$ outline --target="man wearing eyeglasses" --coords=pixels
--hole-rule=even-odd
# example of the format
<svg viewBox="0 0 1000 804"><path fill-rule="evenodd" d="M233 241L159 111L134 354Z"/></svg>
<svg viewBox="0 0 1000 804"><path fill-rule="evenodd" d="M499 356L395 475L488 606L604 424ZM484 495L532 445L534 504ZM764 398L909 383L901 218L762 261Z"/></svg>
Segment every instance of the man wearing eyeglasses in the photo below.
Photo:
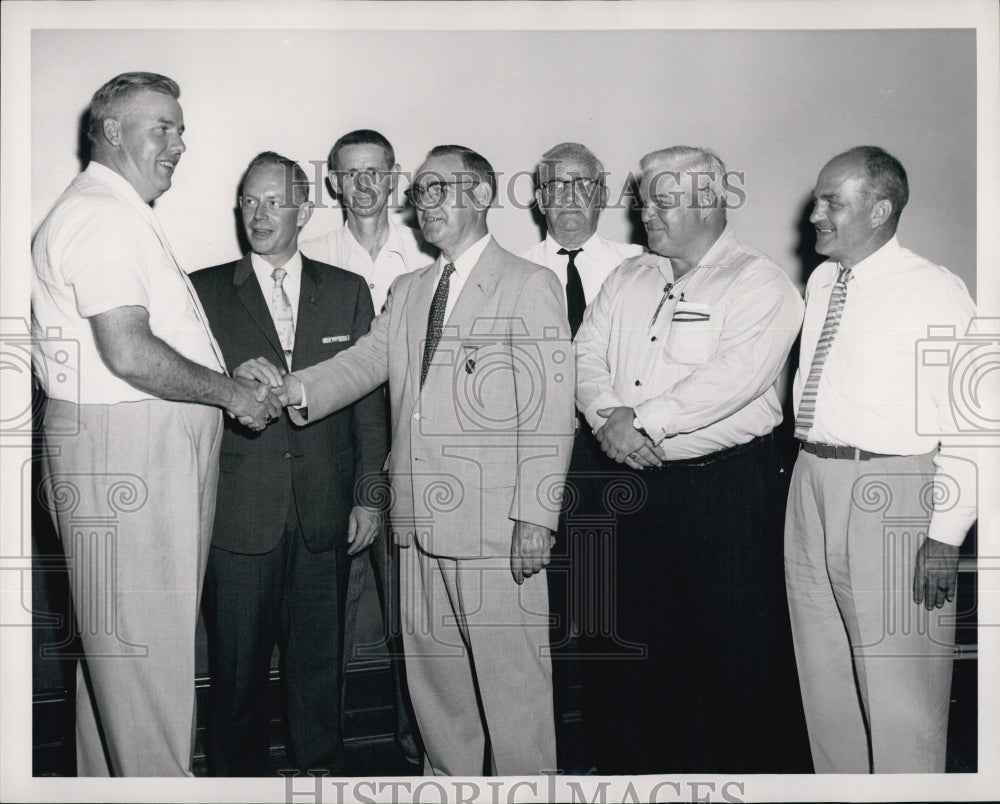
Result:
<svg viewBox="0 0 1000 804"><path fill-rule="evenodd" d="M426 245L418 231L389 219L389 204L400 178L400 166L396 162L393 146L382 134L374 130L360 129L345 134L334 143L328 156L329 186L345 211L345 225L324 235L301 242L301 252L313 259L357 273L365 279L371 292L376 315L383 309L390 285L397 276L428 264L433 258L433 250Z"/></svg>
<svg viewBox="0 0 1000 804"><path fill-rule="evenodd" d="M590 604L601 583L597 565L584 563L588 548L578 542L586 533L570 538L565 517L593 521L593 516L605 515L604 486L617 464L605 456L588 426L577 427L568 479L576 490L570 497L572 508L562 517L548 577L550 589L550 613L553 617L552 642L555 705L560 767L567 768L582 761L584 768L591 765L587 757L601 752L591 744L604 738L605 683L600 673L605 663L590 658L580 663L581 707L586 738L585 757L568 757L569 740L559 733L564 722L567 662L575 661L568 649L572 630L578 630L580 654L595 656L607 651L606 636L597 622L583 622L589 613L600 611ZM626 259L642 253L642 246L611 241L597 233L598 221L607 201L606 173L602 162L582 143L564 142L546 150L535 167L535 200L546 221L546 238L521 256L551 269L563 285L572 336L577 333L587 304L594 299L607 276ZM568 601L577 601L572 611Z"/></svg>
<svg viewBox="0 0 1000 804"><path fill-rule="evenodd" d="M727 221L727 205L736 196L719 156L703 149L679 146L647 154L641 161L642 216L651 252L627 261L612 273L588 309L575 341L578 371L577 402L609 457L641 472L641 492L615 515L613 611L617 638L644 649L641 658L612 662L615 717L609 723L611 753L598 759L601 773L774 772L797 769L788 751L804 744L804 721L793 719L797 698L782 566L783 469L770 433L783 417L776 384L802 320L803 300L783 269L758 250L741 241Z"/></svg>
<svg viewBox="0 0 1000 804"><path fill-rule="evenodd" d="M383 309L391 283L400 275L432 262L434 250L426 244L418 231L389 219L389 205L401 177L392 144L377 130L359 129L345 134L336 141L330 151L328 161L330 187L344 209L346 220L343 226L322 236L301 242L301 251L313 259L351 271L361 276L369 286L376 314ZM396 587L387 539L381 533L365 553L352 562L345 620L345 657L350 660L357 646L354 636L359 606L365 587L369 564L381 590L381 600L387 624L398 623ZM396 741L407 760L418 764L420 760L408 713L409 707L400 660L391 657L396 715ZM398 635L389 634L390 643L398 642ZM391 652L399 650L390 644Z"/></svg>
<svg viewBox="0 0 1000 804"><path fill-rule="evenodd" d="M466 147L451 145L434 147L414 178L412 196L425 239L441 250L441 257L429 266L396 279L385 308L366 337L334 359L280 379L269 364L251 360L240 372L283 386L295 420L313 422L389 380L392 413L391 526L401 549L401 606L407 677L425 751L424 774L474 775L528 775L556 769L550 661L544 649L548 640L548 600L545 576L572 442L574 363L561 288L553 272L505 252L489 235L485 216L496 194L496 177L487 159Z"/></svg>

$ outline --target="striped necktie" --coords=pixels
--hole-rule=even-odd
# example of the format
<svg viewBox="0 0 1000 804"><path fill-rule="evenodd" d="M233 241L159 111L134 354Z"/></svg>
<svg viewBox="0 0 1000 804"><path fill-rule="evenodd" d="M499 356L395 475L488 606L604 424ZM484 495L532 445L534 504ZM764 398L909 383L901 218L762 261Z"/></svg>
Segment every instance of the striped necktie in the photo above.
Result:
<svg viewBox="0 0 1000 804"><path fill-rule="evenodd" d="M294 321L290 301L283 287L283 281L287 273L284 268L278 267L271 272L274 283L271 294L271 309L278 336L289 368L294 344Z"/></svg>
<svg viewBox="0 0 1000 804"><path fill-rule="evenodd" d="M428 320L424 351L421 370L420 387L422 388L428 372L430 363L442 335L451 275L455 270L454 264L446 263L432 300Z"/></svg>
<svg viewBox="0 0 1000 804"><path fill-rule="evenodd" d="M831 348L839 326L846 299L848 281L851 274L851 268L840 268L837 280L832 291L825 320L813 357L810 371L802 392L795 428L795 437L802 441L808 440L809 432L814 423L819 383L825 361Z"/></svg>

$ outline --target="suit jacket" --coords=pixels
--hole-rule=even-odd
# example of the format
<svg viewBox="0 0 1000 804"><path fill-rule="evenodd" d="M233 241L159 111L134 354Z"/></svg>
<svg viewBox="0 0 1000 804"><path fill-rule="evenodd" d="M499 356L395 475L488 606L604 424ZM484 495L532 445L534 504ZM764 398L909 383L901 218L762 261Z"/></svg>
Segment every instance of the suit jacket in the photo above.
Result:
<svg viewBox="0 0 1000 804"><path fill-rule="evenodd" d="M561 287L552 271L514 256L491 240L470 274L450 316L421 390L420 376L429 310L437 282L437 263L399 277L392 285L385 311L375 321L370 332L353 347L323 363L295 372L305 385L308 421L318 421L388 380L392 423L392 449L389 460L392 530L399 543L406 546L414 536L428 553L457 558L509 555L513 521L522 520L555 529L558 521L562 485L569 462L573 436L575 366ZM301 412L292 410L293 419L306 421Z"/></svg>
<svg viewBox="0 0 1000 804"><path fill-rule="evenodd" d="M258 554L273 550L282 535L290 505L294 502L307 546L313 553L346 545L349 510L356 504L379 507L379 475L387 452L384 392L377 388L355 404L304 429L285 415L258 433L227 417L223 436L213 545L235 553ZM374 316L370 294L361 276L304 257L292 362L297 368L320 362L348 348L367 332ZM288 368L269 309L247 254L239 261L197 271L190 275L231 372L249 358L261 356Z"/></svg>

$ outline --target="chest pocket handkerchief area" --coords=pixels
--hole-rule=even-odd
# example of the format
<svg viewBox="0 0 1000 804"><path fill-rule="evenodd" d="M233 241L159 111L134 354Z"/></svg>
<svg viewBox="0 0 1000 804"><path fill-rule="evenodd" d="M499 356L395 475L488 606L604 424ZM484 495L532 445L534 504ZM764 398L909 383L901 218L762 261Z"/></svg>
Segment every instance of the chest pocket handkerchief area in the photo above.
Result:
<svg viewBox="0 0 1000 804"><path fill-rule="evenodd" d="M327 344L331 343L350 342L350 334L344 334L342 335L338 335L326 336L322 338L322 343Z"/></svg>
<svg viewBox="0 0 1000 804"><path fill-rule="evenodd" d="M688 364L696 364L704 362L712 356L718 333L711 320L711 309L708 304L679 300L674 310L667 339L666 348L672 359L679 363Z"/></svg>

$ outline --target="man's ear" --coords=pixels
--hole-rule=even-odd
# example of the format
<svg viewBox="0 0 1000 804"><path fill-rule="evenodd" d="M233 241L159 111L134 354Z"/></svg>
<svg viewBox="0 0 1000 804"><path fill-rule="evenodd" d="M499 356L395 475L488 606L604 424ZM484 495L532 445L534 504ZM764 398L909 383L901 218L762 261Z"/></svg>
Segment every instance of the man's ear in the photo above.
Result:
<svg viewBox="0 0 1000 804"><path fill-rule="evenodd" d="M489 207L493 199L491 190L489 184L484 181L480 181L473 189L473 196L476 200L477 204L477 208L486 209Z"/></svg>
<svg viewBox="0 0 1000 804"><path fill-rule="evenodd" d="M113 118L105 118L102 123L102 134L107 143L115 147L120 146L122 137L122 128L120 122Z"/></svg>
<svg viewBox="0 0 1000 804"><path fill-rule="evenodd" d="M535 189L534 194L535 203L539 210L544 215L546 211L545 206L543 200L544 195L542 189Z"/></svg>
<svg viewBox="0 0 1000 804"><path fill-rule="evenodd" d="M602 209L606 208L607 203L609 196L609 191L606 185L602 183L600 189L596 206L598 209Z"/></svg>
<svg viewBox="0 0 1000 804"><path fill-rule="evenodd" d="M338 199L341 195L340 188L340 182L339 175L331 169L328 169L328 173L326 179L328 189L334 199Z"/></svg>
<svg viewBox="0 0 1000 804"><path fill-rule="evenodd" d="M401 172L400 164L396 163L390 169L389 173L388 194L391 196L399 181Z"/></svg>
<svg viewBox="0 0 1000 804"><path fill-rule="evenodd" d="M873 229L881 226L887 223L891 217L893 209L892 202L887 199L881 199L874 204L870 213L870 222Z"/></svg>
<svg viewBox="0 0 1000 804"><path fill-rule="evenodd" d="M314 205L312 201L308 201L299 205L297 215L297 226L300 230L310 219L313 211Z"/></svg>

